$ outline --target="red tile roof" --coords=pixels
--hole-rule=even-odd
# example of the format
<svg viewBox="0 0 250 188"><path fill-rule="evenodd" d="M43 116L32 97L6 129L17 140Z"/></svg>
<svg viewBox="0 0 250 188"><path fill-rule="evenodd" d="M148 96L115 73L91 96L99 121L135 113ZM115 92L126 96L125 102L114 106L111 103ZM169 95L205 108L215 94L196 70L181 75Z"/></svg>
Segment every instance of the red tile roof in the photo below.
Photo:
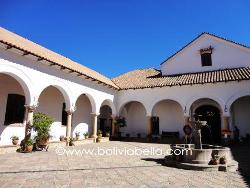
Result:
<svg viewBox="0 0 250 188"><path fill-rule="evenodd" d="M206 72L193 73L189 73L177 75L162 76L161 71L152 68L150 69L145 69L132 71L112 79L115 84L122 89L138 89L158 87L173 86L191 85L196 84L201 84L221 82L237 81L246 80L250 80L250 67L241 67L243 68L238 68L219 70L212 71Z"/></svg>

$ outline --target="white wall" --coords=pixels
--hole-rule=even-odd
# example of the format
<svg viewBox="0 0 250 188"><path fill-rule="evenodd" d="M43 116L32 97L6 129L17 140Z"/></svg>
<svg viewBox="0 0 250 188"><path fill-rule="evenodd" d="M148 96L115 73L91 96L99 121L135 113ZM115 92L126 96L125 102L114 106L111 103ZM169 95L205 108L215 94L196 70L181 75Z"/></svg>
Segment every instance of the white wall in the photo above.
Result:
<svg viewBox="0 0 250 188"><path fill-rule="evenodd" d="M240 136L241 136L245 137L247 133L250 134L250 97L248 96L249 97L244 97L237 100L233 103L232 108L232 125L235 126L235 125L239 128L240 132Z"/></svg>
<svg viewBox="0 0 250 188"><path fill-rule="evenodd" d="M249 66L250 64L249 60L250 58L250 50L242 47L236 47L236 45L228 42L224 42L223 40L204 34L190 45L190 46L177 54L177 55L161 65L162 74L166 75L186 73L195 72L199 72L215 70L220 69L240 67ZM212 66L208 67L201 67L201 58L199 50L204 48L208 48L209 46L213 47L212 60Z"/></svg>
<svg viewBox="0 0 250 188"><path fill-rule="evenodd" d="M22 88L18 82L13 78L9 76L4 74L0 74L0 145L7 145L12 144L12 140L10 138L13 136L18 136L20 140L24 138L24 132L25 128L23 123L19 123L7 125L4 125L5 116L7 101L8 94L15 94L24 95Z"/></svg>
<svg viewBox="0 0 250 188"><path fill-rule="evenodd" d="M230 116L230 110L231 102L242 96L250 95L250 81L241 81L239 82L235 82L219 83L198 85L186 86L180 86L157 88L152 88L132 90L120 91L117 96L117 110L121 112L123 105L131 101L137 101L143 104L146 110L147 115L153 115L152 111L154 106L160 101L167 99L177 101L181 105L183 114L180 119L185 116L190 116L190 110L193 103L199 99L211 99L217 102L221 110L221 116ZM178 131L179 129L172 125L169 129ZM180 113L181 109L177 112ZM136 124L136 121L132 122ZM231 123L230 125L231 129L232 127ZM223 129L223 123L222 126Z"/></svg>
<svg viewBox="0 0 250 188"><path fill-rule="evenodd" d="M126 104L123 111L122 111L121 115L126 118L127 124L127 126L122 128L121 127L121 132L125 133L123 134L130 133L130 136L135 137L137 136L137 133L140 133L142 137L146 137L147 133L146 115L146 111L143 105L138 102L132 102L127 104Z"/></svg>
<svg viewBox="0 0 250 188"><path fill-rule="evenodd" d="M159 128L160 134L164 131L173 132L178 131L181 136L183 135L184 118L184 114L182 109L180 105L177 102L169 100L165 100L156 104L154 108L153 109L152 115L154 116L158 116L159 118Z"/></svg>

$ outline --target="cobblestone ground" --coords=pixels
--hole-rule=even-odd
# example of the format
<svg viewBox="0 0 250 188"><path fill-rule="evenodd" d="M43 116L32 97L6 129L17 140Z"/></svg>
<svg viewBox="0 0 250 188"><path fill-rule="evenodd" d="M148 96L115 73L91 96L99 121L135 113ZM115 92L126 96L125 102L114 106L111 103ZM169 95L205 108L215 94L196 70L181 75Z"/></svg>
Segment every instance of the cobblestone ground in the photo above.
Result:
<svg viewBox="0 0 250 188"><path fill-rule="evenodd" d="M164 155L159 155L149 156L137 156L115 155L107 155L103 156L91 155L75 156L59 155L55 152L64 151L51 148L48 152L34 152L30 154L14 153L0 155L0 187L4 187L8 188L13 187L96 187L248 187L245 177L239 173L225 172L204 172L178 169L167 167L162 165ZM114 148L127 149L127 151L135 147L145 149L152 150L151 147L158 148L165 150L170 146L161 144L152 144L129 142L113 142L91 144L75 147L77 149L88 149L98 151L98 147L102 149L109 149L109 151Z"/></svg>

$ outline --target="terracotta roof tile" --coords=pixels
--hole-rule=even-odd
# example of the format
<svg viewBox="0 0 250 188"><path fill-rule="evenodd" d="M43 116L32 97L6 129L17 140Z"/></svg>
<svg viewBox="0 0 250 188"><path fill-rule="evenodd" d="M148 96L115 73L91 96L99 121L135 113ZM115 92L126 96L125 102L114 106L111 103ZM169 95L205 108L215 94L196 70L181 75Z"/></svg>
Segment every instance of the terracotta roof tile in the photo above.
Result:
<svg viewBox="0 0 250 188"><path fill-rule="evenodd" d="M82 74L93 79L113 87L118 88L110 79L93 70L88 68L69 59L61 55L43 47L18 35L7 30L1 27L0 28L0 42L13 46L17 48L26 52L28 52L49 61L56 63L56 64L64 67L71 70Z"/></svg>
<svg viewBox="0 0 250 188"><path fill-rule="evenodd" d="M220 82L235 81L246 80L250 80L250 67L240 67L242 68L225 69L205 72L195 73L189 73L177 75L162 76L161 71L152 68L148 69L136 70L122 75L112 79L113 82L122 89L135 89L150 88L157 87L185 85L202 84Z"/></svg>

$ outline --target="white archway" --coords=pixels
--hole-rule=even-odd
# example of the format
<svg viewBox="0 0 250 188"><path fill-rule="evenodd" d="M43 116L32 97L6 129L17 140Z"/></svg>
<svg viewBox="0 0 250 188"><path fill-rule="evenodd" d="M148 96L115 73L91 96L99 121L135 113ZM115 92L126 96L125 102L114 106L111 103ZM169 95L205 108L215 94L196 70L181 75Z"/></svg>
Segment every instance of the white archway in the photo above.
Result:
<svg viewBox="0 0 250 188"><path fill-rule="evenodd" d="M112 100L108 99L105 99L101 104L100 108L103 106L107 105L108 106L112 109L112 114L113 116L116 115L116 109Z"/></svg>
<svg viewBox="0 0 250 188"><path fill-rule="evenodd" d="M190 98L189 99L184 108L184 112L185 116L190 116L191 110L191 106L196 102L202 99L206 99L214 101L218 104L219 109L220 109L222 114L226 113L225 112L225 108L224 110L225 104L220 98L219 98L215 96L210 96L198 95Z"/></svg>
<svg viewBox="0 0 250 188"><path fill-rule="evenodd" d="M92 113L97 113L96 101L95 101L94 97L90 94L86 92L82 91L84 92L81 92L77 95L73 101L73 104L77 104L76 103L78 99L81 95L86 95L89 100L91 104L91 107Z"/></svg>
<svg viewBox="0 0 250 188"><path fill-rule="evenodd" d="M178 101L166 99L165 100L161 100L154 104L153 108L152 109L152 132L154 132L154 134L161 134L162 131L167 132L179 132L179 134L183 135L184 117L183 109L181 105Z"/></svg>
<svg viewBox="0 0 250 188"><path fill-rule="evenodd" d="M75 107L74 103L72 101L71 96L72 98L72 93L68 86L62 82L55 80L50 80L52 81L48 83L40 87L40 88L37 95L37 100L38 100L42 92L47 88L51 86L52 86L58 89L62 94L63 95L66 106L66 111L69 110L70 110Z"/></svg>
<svg viewBox="0 0 250 188"><path fill-rule="evenodd" d="M20 85L22 86L26 99L26 104L28 105L32 105L36 103L36 101L34 93L35 88L33 87L34 85L33 83L27 74L21 70L13 66L1 64L0 67L0 73L2 73L8 75L12 77L16 80L17 80ZM6 60L2 60L0 61L4 61Z"/></svg>
<svg viewBox="0 0 250 188"><path fill-rule="evenodd" d="M120 115L121 113L121 109L122 111L126 104L127 105L129 103L133 102L137 102L141 104L144 108L146 110L146 114L148 115L152 115L151 114L152 109L148 106L145 105L142 101L138 100L131 100L127 101L118 106L117 113L117 115Z"/></svg>
<svg viewBox="0 0 250 188"><path fill-rule="evenodd" d="M136 137L138 135L136 134L141 134L142 137L146 137L147 135L147 112L145 107L142 102L136 101L130 101L122 105L119 111L119 115L126 118L127 126L120 129L123 134L129 133L132 137Z"/></svg>
<svg viewBox="0 0 250 188"><path fill-rule="evenodd" d="M231 108L231 105L238 99L242 97L249 96L250 96L250 89L245 89L247 90L243 90L235 93L230 97L229 98L226 103L226 107L228 111L229 112Z"/></svg>

